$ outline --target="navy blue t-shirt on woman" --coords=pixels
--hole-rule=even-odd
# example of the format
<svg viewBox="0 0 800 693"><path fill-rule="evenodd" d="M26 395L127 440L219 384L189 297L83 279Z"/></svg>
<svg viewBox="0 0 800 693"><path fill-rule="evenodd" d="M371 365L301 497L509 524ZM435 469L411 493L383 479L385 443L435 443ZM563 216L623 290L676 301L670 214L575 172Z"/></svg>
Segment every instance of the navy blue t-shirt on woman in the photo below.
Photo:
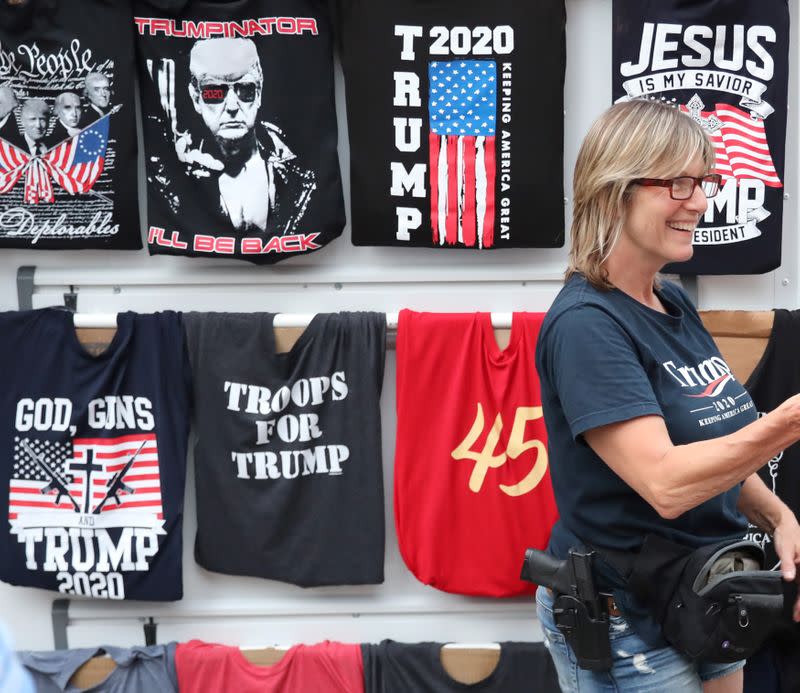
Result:
<svg viewBox="0 0 800 693"><path fill-rule="evenodd" d="M626 551L637 549L649 532L692 547L743 536L748 523L737 507L740 484L671 520L664 519L586 444L581 434L593 428L646 415L662 416L673 444L679 445L726 435L757 419L757 413L749 394L735 378L684 292L666 280L656 292L668 314L650 309L618 289L600 291L591 286L582 275L573 275L558 294L542 325L537 348L537 367L540 377L553 486L560 517L552 532L549 552L564 559L570 546L586 542L599 547Z"/></svg>
<svg viewBox="0 0 800 693"><path fill-rule="evenodd" d="M31 311L0 313L0 497L0 510L8 517L0 534L0 580L14 584L56 590L64 594L114 599L174 600L181 598L181 532L191 385L180 315L171 311L146 315L122 313L117 316L117 330L106 350L94 356L77 340L72 314L55 308Z"/></svg>

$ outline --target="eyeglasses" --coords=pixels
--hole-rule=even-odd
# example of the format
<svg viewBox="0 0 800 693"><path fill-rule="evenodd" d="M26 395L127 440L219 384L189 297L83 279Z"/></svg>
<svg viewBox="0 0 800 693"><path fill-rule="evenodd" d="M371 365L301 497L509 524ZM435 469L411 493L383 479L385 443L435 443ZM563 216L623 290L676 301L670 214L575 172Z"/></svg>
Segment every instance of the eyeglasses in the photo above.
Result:
<svg viewBox="0 0 800 693"><path fill-rule="evenodd" d="M709 198L714 197L717 193L721 184L722 178L721 174L708 174L700 177L682 176L670 179L641 178L633 180L632 182L639 185L648 186L657 186L669 188L671 198L675 200L685 200L691 198L696 186L700 186L706 197Z"/></svg>
<svg viewBox="0 0 800 693"><path fill-rule="evenodd" d="M256 97L257 85L253 82L236 82L232 83L218 82L213 83L205 83L200 85L200 94L204 103L214 105L222 103L226 98L231 87L238 98L242 103L252 103Z"/></svg>

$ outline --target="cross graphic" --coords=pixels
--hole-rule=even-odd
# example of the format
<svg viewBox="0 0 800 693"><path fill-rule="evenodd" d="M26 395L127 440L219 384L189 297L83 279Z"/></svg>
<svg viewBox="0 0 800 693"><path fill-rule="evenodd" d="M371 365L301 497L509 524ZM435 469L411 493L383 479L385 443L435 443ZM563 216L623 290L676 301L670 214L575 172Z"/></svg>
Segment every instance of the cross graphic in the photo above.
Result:
<svg viewBox="0 0 800 693"><path fill-rule="evenodd" d="M701 113L705 105L698 95L694 94L692 98L687 102L686 106L689 112L689 117L699 124L708 132L712 133L719 129L722 125L721 120L714 114L704 119Z"/></svg>
<svg viewBox="0 0 800 693"><path fill-rule="evenodd" d="M86 463L80 463L72 459L69 464L69 472L81 471L85 472L84 512L89 514L92 497L91 476L93 471L103 471L103 466L99 464L93 464L94 450L86 449Z"/></svg>

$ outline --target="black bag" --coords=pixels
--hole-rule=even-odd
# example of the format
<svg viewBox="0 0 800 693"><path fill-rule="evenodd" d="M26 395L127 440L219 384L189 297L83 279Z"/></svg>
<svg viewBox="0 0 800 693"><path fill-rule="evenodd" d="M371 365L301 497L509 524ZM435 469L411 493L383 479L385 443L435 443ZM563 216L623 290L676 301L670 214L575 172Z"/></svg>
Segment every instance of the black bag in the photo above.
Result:
<svg viewBox="0 0 800 693"><path fill-rule="evenodd" d="M647 535L640 552L634 556L605 551L600 552L612 566L624 568L620 572L628 577L628 590L648 608L661 627L664 638L678 651L693 659L719 663L734 662L751 656L790 612L796 592L796 583L783 581L780 572L764 570L764 553L760 546L750 541L724 541L694 550L654 535ZM758 570L739 569L735 565L727 572L714 575L715 567L732 556L737 563L750 557Z"/></svg>

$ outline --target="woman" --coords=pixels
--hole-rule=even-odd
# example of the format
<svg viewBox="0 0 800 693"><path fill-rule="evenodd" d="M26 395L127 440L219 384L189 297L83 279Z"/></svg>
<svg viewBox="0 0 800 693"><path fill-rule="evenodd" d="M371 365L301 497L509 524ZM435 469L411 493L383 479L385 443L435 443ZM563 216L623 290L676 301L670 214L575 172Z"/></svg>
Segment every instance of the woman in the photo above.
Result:
<svg viewBox="0 0 800 693"><path fill-rule="evenodd" d="M574 211L570 259L565 285L548 312L540 333L537 354L555 495L561 518L554 528L548 551L564 559L569 548L585 545L630 552L639 548L649 532L692 547L742 537L749 521L772 533L785 580L794 580L800 556L800 526L791 510L771 493L755 473L770 458L800 438L800 395L759 419L749 395L734 378L683 290L657 276L663 265L691 258L693 231L721 182L714 173L714 149L701 127L680 111L658 102L634 101L613 106L594 123L580 150L574 175ZM731 664L693 663L666 644L657 625L624 589L624 583L610 567L600 561L595 578L600 589L614 592L609 608L613 669L606 674L581 670L553 622L551 593L540 586L537 595L539 617L564 691L741 691L743 661ZM800 603L794 606L794 620L800 620Z"/></svg>

